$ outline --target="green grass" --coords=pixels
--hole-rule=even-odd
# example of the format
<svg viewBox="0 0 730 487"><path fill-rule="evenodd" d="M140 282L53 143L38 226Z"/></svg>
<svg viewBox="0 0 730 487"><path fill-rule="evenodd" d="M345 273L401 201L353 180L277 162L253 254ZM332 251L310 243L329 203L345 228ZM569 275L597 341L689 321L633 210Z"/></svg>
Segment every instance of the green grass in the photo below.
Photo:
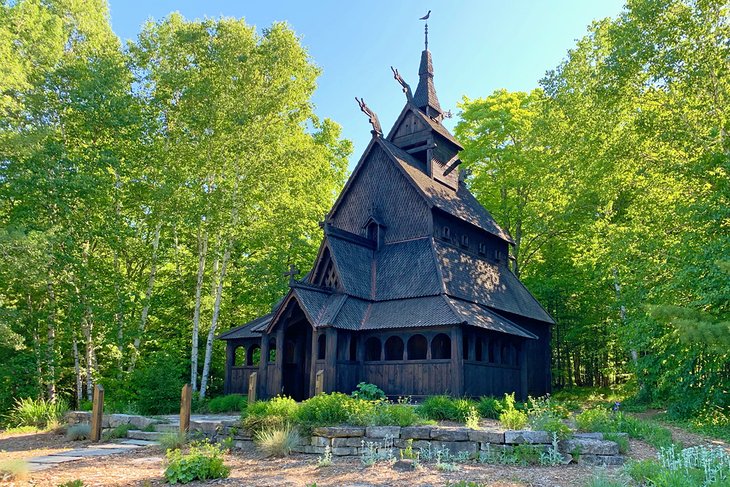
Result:
<svg viewBox="0 0 730 487"><path fill-rule="evenodd" d="M643 420L637 418L623 413L613 413L604 408L598 407L586 410L575 417L576 422L580 430L591 432L612 433L622 432L626 433L633 438L642 440L658 448L670 446L672 443L672 436L669 430L651 421Z"/></svg>
<svg viewBox="0 0 730 487"><path fill-rule="evenodd" d="M256 445L266 456L277 457L281 457L288 456L291 452L299 443L300 437L298 431L289 427L264 430L257 433L254 439Z"/></svg>
<svg viewBox="0 0 730 487"><path fill-rule="evenodd" d="M6 417L6 422L9 427L34 427L40 429L44 429L60 423L68 410L68 405L65 401L60 399L54 402L43 399L38 399L26 398L24 399L17 399L13 407Z"/></svg>
<svg viewBox="0 0 730 487"><path fill-rule="evenodd" d="M246 408L248 400L245 396L238 394L231 394L228 395L216 397L210 400L207 404L208 411L212 413L220 413L233 412L240 413Z"/></svg>

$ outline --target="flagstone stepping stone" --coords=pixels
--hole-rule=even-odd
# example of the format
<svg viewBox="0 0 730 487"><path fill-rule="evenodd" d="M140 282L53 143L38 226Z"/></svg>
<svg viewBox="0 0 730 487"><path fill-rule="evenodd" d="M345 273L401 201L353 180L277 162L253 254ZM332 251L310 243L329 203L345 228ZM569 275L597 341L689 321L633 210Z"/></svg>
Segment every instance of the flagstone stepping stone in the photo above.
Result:
<svg viewBox="0 0 730 487"><path fill-rule="evenodd" d="M84 449L73 450L66 452L60 453L53 455L66 456L90 457L99 456L103 456L122 453L126 450L120 448L116 449L104 448L86 448Z"/></svg>
<svg viewBox="0 0 730 487"><path fill-rule="evenodd" d="M122 449L126 451L131 450L138 449L142 447L141 445L132 444L114 443L105 444L99 445L95 448L103 449L107 449L111 450Z"/></svg>
<svg viewBox="0 0 730 487"><path fill-rule="evenodd" d="M122 444L126 445L147 446L158 445L159 443L155 441L145 440L129 439L119 442Z"/></svg>
<svg viewBox="0 0 730 487"><path fill-rule="evenodd" d="M54 467L57 464L43 463L34 463L30 462L32 463L28 463L28 470L31 472L36 472L49 469Z"/></svg>
<svg viewBox="0 0 730 487"><path fill-rule="evenodd" d="M64 456L56 454L57 455L51 455L35 457L26 460L30 463L49 464L55 464L68 462L73 461L81 460L83 458L80 456Z"/></svg>

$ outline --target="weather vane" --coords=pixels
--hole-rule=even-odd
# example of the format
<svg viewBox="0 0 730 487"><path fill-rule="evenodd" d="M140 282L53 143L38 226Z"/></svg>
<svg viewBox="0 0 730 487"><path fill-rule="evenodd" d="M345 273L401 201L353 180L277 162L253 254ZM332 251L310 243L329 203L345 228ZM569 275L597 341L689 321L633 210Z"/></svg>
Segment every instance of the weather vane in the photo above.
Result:
<svg viewBox="0 0 730 487"><path fill-rule="evenodd" d="M366 114L369 118L369 121L373 127L373 133L378 135L382 135L382 129L379 120L377 116L365 103L363 99L358 99L356 96L355 99L359 106L362 112Z"/></svg>
<svg viewBox="0 0 730 487"><path fill-rule="evenodd" d="M428 22L427 22L430 16L431 10L429 10L427 14L419 19L425 21L425 50L428 50Z"/></svg>

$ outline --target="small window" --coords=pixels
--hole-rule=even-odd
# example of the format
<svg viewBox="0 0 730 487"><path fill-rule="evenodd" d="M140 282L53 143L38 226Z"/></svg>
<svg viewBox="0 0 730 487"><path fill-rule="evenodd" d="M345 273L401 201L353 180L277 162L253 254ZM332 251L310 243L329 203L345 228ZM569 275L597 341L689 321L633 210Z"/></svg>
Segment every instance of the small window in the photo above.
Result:
<svg viewBox="0 0 730 487"><path fill-rule="evenodd" d="M482 242L480 242L478 246L478 253L481 255L485 255L486 253L486 244Z"/></svg>
<svg viewBox="0 0 730 487"><path fill-rule="evenodd" d="M365 361L381 361L381 343L379 339L375 337L371 337L366 340L365 345Z"/></svg>
<svg viewBox="0 0 730 487"><path fill-rule="evenodd" d="M451 359L451 341L449 337L445 334L442 333L437 335L432 339L431 346L431 355L432 359Z"/></svg>
<svg viewBox="0 0 730 487"><path fill-rule="evenodd" d="M450 230L448 226L444 226L442 229L442 238L447 241L451 239Z"/></svg>
<svg viewBox="0 0 730 487"><path fill-rule="evenodd" d="M326 357L326 335L324 334L320 334L318 338L318 350L317 359L320 360L324 360Z"/></svg>
<svg viewBox="0 0 730 487"><path fill-rule="evenodd" d="M246 363L246 349L243 345L235 348L234 353L234 361L233 366L244 366Z"/></svg>
<svg viewBox="0 0 730 487"><path fill-rule="evenodd" d="M271 363L276 361L276 340L272 338L269 342L269 360L267 360Z"/></svg>
<svg viewBox="0 0 730 487"><path fill-rule="evenodd" d="M378 227L377 223L373 222L371 222L367 227L366 234L366 238L370 239L368 240L376 241L378 237Z"/></svg>
<svg viewBox="0 0 730 487"><path fill-rule="evenodd" d="M353 336L352 335L350 339L349 350L349 360L352 361L356 361L357 359L357 346L358 344L357 337Z"/></svg>
<svg viewBox="0 0 730 487"><path fill-rule="evenodd" d="M247 358L247 365L252 366L259 366L260 362L261 355L261 351L259 346L255 346L250 349L250 354Z"/></svg>
<svg viewBox="0 0 730 487"><path fill-rule="evenodd" d="M422 335L418 334L410 337L407 344L407 356L408 360L421 360L426 359L427 355L427 339Z"/></svg>
<svg viewBox="0 0 730 487"><path fill-rule="evenodd" d="M461 238L461 246L464 248L468 248L469 246L469 239L468 235L462 235Z"/></svg>
<svg viewBox="0 0 730 487"><path fill-rule="evenodd" d="M386 340L385 345L385 360L403 360L404 346L403 341L400 337L396 336L392 336Z"/></svg>

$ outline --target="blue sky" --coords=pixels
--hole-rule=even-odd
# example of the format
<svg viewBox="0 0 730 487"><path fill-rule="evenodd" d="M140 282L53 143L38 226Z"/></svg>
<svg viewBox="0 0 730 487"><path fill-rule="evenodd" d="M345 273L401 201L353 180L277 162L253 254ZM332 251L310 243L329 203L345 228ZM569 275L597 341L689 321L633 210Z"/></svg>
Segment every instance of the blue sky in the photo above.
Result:
<svg viewBox="0 0 730 487"><path fill-rule="evenodd" d="M536 86L547 70L556 67L576 41L586 33L588 25L594 20L619 15L623 6L624 0L535 0L399 1L372 0L367 2L319 1L183 0L110 0L112 27L121 39L134 39L145 20L162 18L176 10L189 19L224 16L241 17L261 30L275 21L286 21L298 34L315 62L323 70L314 99L317 115L331 118L343 125L343 135L355 142L355 151L351 158L351 168L370 139L370 127L353 98L361 96L378 115L385 131L389 129L403 106L404 96L389 70L392 64L415 90L418 78L417 71L423 43L423 22L416 19L432 9L429 25L429 47L433 56L436 86L442 107L457 112L456 105L464 95L474 98L486 96L497 89L530 90ZM455 119L445 121L451 129Z"/></svg>

